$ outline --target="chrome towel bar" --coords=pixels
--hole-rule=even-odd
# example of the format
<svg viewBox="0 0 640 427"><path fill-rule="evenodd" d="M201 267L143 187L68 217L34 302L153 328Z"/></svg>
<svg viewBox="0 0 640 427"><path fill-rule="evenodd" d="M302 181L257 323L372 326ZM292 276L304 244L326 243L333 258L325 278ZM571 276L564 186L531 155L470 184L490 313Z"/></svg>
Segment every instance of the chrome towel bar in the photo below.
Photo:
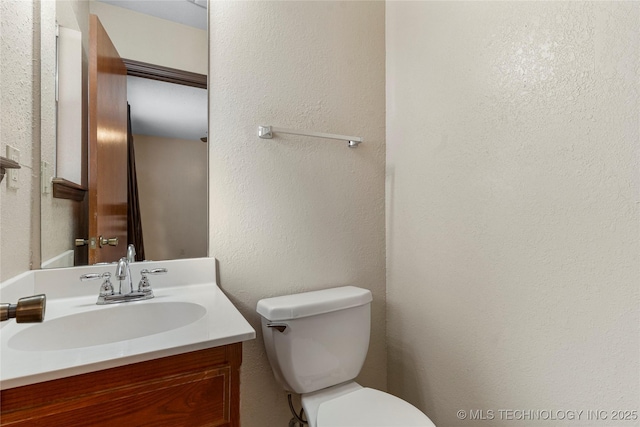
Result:
<svg viewBox="0 0 640 427"><path fill-rule="evenodd" d="M274 133L280 133L297 135L314 137L347 141L348 143L348 147L353 148L357 147L363 140L359 137L331 134L318 132L294 130L292 129L287 129L269 126L258 126L258 136L262 139L272 139Z"/></svg>

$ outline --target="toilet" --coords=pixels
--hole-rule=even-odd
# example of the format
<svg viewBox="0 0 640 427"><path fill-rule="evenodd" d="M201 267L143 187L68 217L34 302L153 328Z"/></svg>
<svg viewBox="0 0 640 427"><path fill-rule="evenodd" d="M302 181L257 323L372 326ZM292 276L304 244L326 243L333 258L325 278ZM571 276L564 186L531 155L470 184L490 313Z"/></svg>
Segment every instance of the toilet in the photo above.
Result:
<svg viewBox="0 0 640 427"><path fill-rule="evenodd" d="M256 309L262 319L262 329L267 355L276 379L286 391L299 394L309 427L436 427L429 418L415 407L399 398L379 390L363 387L354 381L361 369L368 351L370 332L370 309L372 296L369 290L351 286L334 288L264 299L258 302Z"/></svg>

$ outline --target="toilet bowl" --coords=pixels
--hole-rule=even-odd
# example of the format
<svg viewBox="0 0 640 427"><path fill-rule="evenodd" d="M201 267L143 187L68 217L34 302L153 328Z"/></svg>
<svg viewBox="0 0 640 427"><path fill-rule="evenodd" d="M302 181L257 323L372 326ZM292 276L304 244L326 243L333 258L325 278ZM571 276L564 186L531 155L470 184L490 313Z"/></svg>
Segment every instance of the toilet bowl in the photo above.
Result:
<svg viewBox="0 0 640 427"><path fill-rule="evenodd" d="M370 331L370 308L372 297L369 290L351 286L341 287L263 299L258 302L256 310L261 316L263 337L269 361L276 379L285 390L301 395L301 402L310 427L435 427L429 418L415 407L399 398L379 390L363 387L354 381L361 369L368 350Z"/></svg>
<svg viewBox="0 0 640 427"><path fill-rule="evenodd" d="M302 395L302 404L309 421L309 427L435 427L429 418L414 406L403 400L390 394L377 390L363 387L352 381L326 389Z"/></svg>

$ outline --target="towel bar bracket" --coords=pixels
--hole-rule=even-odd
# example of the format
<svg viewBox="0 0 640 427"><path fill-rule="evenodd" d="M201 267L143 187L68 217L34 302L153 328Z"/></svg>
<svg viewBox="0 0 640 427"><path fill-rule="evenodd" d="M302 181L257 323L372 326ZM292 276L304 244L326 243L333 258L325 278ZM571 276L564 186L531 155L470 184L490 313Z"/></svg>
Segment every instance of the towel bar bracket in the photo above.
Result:
<svg viewBox="0 0 640 427"><path fill-rule="evenodd" d="M273 135L271 126L259 126L258 129L258 134L259 138L264 139L272 139Z"/></svg>

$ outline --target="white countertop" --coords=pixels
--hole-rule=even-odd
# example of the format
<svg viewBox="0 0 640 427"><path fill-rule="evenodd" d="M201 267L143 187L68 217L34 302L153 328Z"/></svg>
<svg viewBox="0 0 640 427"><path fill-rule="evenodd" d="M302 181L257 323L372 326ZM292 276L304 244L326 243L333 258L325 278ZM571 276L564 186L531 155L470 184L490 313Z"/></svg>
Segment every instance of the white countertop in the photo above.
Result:
<svg viewBox="0 0 640 427"><path fill-rule="evenodd" d="M255 339L255 331L215 283L215 258L202 258L193 260L179 260L137 263L130 265L135 285L140 277L139 272L142 268L166 267L169 271L163 276L149 276L155 297L149 300L99 306L95 304L101 281L80 282L79 275L91 272L115 271L115 266L91 266L28 272L2 284L0 289L2 301L15 302L15 295L26 296L39 293L47 294L45 321L40 324L17 324L14 319L3 322L0 331L0 389L6 389L188 352ZM120 308L126 306L130 314L141 304L160 304L162 316L171 316L171 310L163 310L174 302L197 304L205 309L204 315L191 323L174 329L135 338L101 344L55 350L25 350L23 346L16 346L14 337L28 328L44 327L46 323L68 316L100 310L111 310L116 317ZM99 337L102 331L118 323L116 318L113 324L78 324L76 333L94 333ZM61 347L65 347L65 336L54 337L63 341ZM69 328L67 334L74 334L73 328ZM154 319L140 319L148 323ZM116 289L118 281L112 280Z"/></svg>

